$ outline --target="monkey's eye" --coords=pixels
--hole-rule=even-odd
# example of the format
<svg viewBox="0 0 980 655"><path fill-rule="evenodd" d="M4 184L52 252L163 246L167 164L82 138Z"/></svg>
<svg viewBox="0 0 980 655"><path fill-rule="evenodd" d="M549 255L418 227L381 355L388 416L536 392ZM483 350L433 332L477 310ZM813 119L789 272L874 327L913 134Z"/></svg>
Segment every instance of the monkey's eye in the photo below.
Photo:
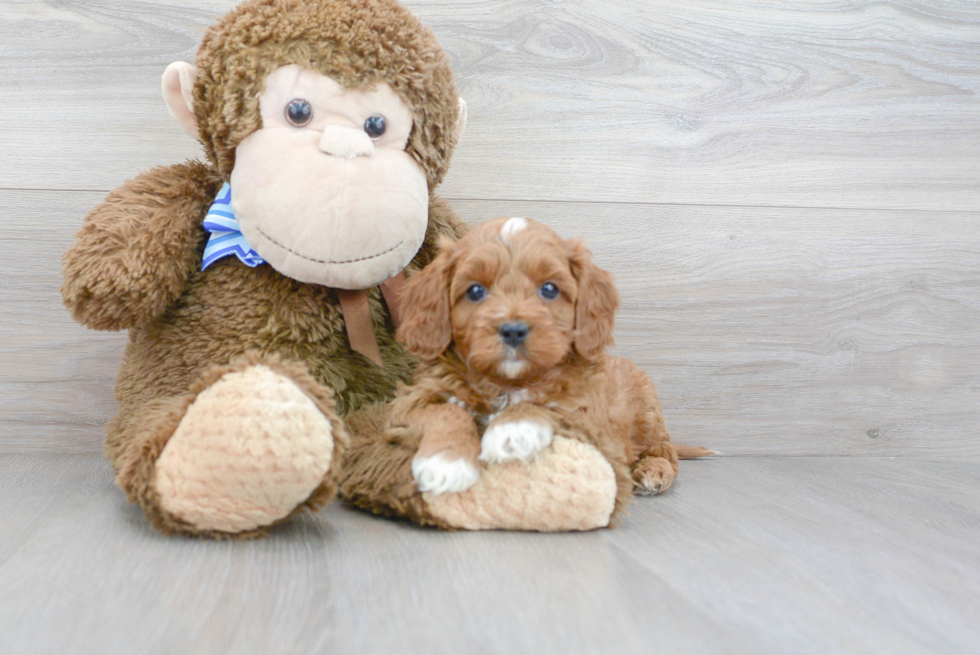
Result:
<svg viewBox="0 0 980 655"><path fill-rule="evenodd" d="M386 132L386 120L384 116L380 115L375 115L366 119L363 127L365 132L373 139L379 138Z"/></svg>
<svg viewBox="0 0 980 655"><path fill-rule="evenodd" d="M560 292L559 288L554 284L550 282L545 282L539 289L540 296L546 300L554 300L559 296Z"/></svg>
<svg viewBox="0 0 980 655"><path fill-rule="evenodd" d="M486 289L482 285L474 284L469 287L466 292L466 297L472 302L478 302L484 299L487 293Z"/></svg>
<svg viewBox="0 0 980 655"><path fill-rule="evenodd" d="M293 125L299 127L303 127L311 122L313 115L313 109L309 102L303 99L294 99L286 106L286 117L288 122Z"/></svg>

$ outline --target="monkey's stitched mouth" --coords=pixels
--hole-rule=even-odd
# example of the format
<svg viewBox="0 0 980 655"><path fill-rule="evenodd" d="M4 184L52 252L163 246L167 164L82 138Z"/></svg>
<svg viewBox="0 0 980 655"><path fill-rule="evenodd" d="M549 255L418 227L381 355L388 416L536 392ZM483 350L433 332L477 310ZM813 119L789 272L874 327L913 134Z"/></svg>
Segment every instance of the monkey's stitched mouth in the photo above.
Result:
<svg viewBox="0 0 980 655"><path fill-rule="evenodd" d="M394 251L404 244L404 240L400 241L392 247L379 253L354 259L338 261L318 259L304 255L279 242L264 232L260 227L256 226L256 230L266 239L273 244L296 256L311 262L323 264L350 264L357 263L377 258L385 255Z"/></svg>

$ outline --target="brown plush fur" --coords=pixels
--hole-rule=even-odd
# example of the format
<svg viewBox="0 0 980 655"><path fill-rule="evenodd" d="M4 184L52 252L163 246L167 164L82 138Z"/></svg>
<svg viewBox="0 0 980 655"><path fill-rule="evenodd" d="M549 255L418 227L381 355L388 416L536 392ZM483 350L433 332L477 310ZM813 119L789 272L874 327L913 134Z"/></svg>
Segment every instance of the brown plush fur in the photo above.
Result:
<svg viewBox="0 0 980 655"><path fill-rule="evenodd" d="M126 492L129 501L140 505L152 525L165 534L184 534L218 538L250 538L266 534L271 525L254 530L231 534L210 530L199 530L161 509L158 495L153 485L155 463L189 407L198 395L229 373L244 370L249 366L263 365L288 378L313 400L318 409L330 419L333 432L335 453L330 469L322 482L306 501L280 523L306 508L315 509L333 500L336 494L339 464L349 441L343 422L337 418L332 391L318 383L300 362L285 362L277 355L263 356L254 351L237 358L228 365L216 365L207 370L185 395L151 401L126 418L122 413L108 428L107 453L117 469L117 482ZM121 424L128 417L128 426Z"/></svg>
<svg viewBox="0 0 980 655"><path fill-rule="evenodd" d="M352 443L346 452L342 468L340 495L346 501L360 508L381 516L409 519L423 525L449 529L453 528L432 516L416 486L411 469L412 460L416 454L422 433L389 426L390 405L378 402L346 416L347 427L352 437Z"/></svg>
<svg viewBox="0 0 980 655"><path fill-rule="evenodd" d="M475 464L481 430L479 422L449 399L461 400L469 411L493 425L527 419L549 424L556 435L571 437L596 446L614 467L619 488L614 518L635 490L643 494L665 491L677 476L678 456L669 439L655 389L644 373L628 360L604 353L611 341L618 296L609 274L593 265L588 252L580 243L564 242L546 227L533 222L502 239L503 218L477 227L457 243L444 242L442 252L428 268L408 282L404 322L397 336L425 361L416 374L413 387L401 387L384 425L380 410L372 416L370 429L382 429L387 438L373 448L400 451L398 477L406 481L413 454L442 452L452 459L465 458ZM377 512L407 513L420 521L408 482L391 489L386 505L375 496L363 501L352 489L366 486L370 473L355 482L349 477L342 483L357 504ZM531 328L526 342L515 352L503 343L498 332L501 323L522 320ZM487 296L478 303L466 298L466 290L476 283L486 288ZM544 282L557 284L560 297L546 301L538 292ZM525 364L518 375L509 374L500 362L515 357ZM349 455L371 460L372 454ZM687 454L703 454L692 448Z"/></svg>
<svg viewBox="0 0 980 655"><path fill-rule="evenodd" d="M107 330L130 329L130 339L116 385L120 412L107 428L106 452L129 499L139 503L154 526L166 533L243 537L263 535L267 528L231 535L198 530L161 510L152 485L154 464L193 398L224 374L251 363L263 363L296 383L334 423L337 452L327 477L304 505L313 507L333 498L347 436L335 415L393 396L397 380L409 380L417 361L394 339L394 325L377 288L369 291L370 309L386 369L381 369L350 349L335 290L286 278L267 265L250 269L232 256L200 271L207 236L200 225L212 201L234 166L234 146L261 125L258 102L265 76L280 66L297 63L357 87L385 80L413 110L415 125L407 147L427 175L431 195L426 241L406 271L417 271L433 258L439 238L456 238L465 229L447 204L431 193L446 172L454 144L453 127L458 116L457 97L448 60L430 31L393 0L255 0L241 4L207 32L199 54L194 109L209 161L156 168L123 185L91 212L64 260L63 300L75 318L93 329Z"/></svg>

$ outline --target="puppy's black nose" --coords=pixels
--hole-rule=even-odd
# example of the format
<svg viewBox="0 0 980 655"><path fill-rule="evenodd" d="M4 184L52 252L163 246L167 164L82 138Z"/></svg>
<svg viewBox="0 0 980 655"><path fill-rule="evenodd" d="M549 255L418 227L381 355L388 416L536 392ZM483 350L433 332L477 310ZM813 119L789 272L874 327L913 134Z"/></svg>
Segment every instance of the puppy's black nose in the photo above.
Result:
<svg viewBox="0 0 980 655"><path fill-rule="evenodd" d="M529 333L530 329L526 323L522 322L509 322L501 325L498 331L501 338L504 343L512 347L517 347L524 343Z"/></svg>

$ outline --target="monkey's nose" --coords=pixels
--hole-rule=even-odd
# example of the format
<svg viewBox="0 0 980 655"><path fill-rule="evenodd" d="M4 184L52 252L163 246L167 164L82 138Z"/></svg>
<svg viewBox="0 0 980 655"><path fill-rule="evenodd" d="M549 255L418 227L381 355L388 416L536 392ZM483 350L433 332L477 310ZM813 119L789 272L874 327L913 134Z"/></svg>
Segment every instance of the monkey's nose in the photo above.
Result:
<svg viewBox="0 0 980 655"><path fill-rule="evenodd" d="M351 158L362 156L372 156L375 150L373 141L363 130L337 126L329 126L324 129L319 145L320 151L333 156Z"/></svg>
<svg viewBox="0 0 980 655"><path fill-rule="evenodd" d="M503 342L508 345L516 348L524 343L529 333L530 329L526 323L522 322L509 322L501 325L498 329L499 334Z"/></svg>

